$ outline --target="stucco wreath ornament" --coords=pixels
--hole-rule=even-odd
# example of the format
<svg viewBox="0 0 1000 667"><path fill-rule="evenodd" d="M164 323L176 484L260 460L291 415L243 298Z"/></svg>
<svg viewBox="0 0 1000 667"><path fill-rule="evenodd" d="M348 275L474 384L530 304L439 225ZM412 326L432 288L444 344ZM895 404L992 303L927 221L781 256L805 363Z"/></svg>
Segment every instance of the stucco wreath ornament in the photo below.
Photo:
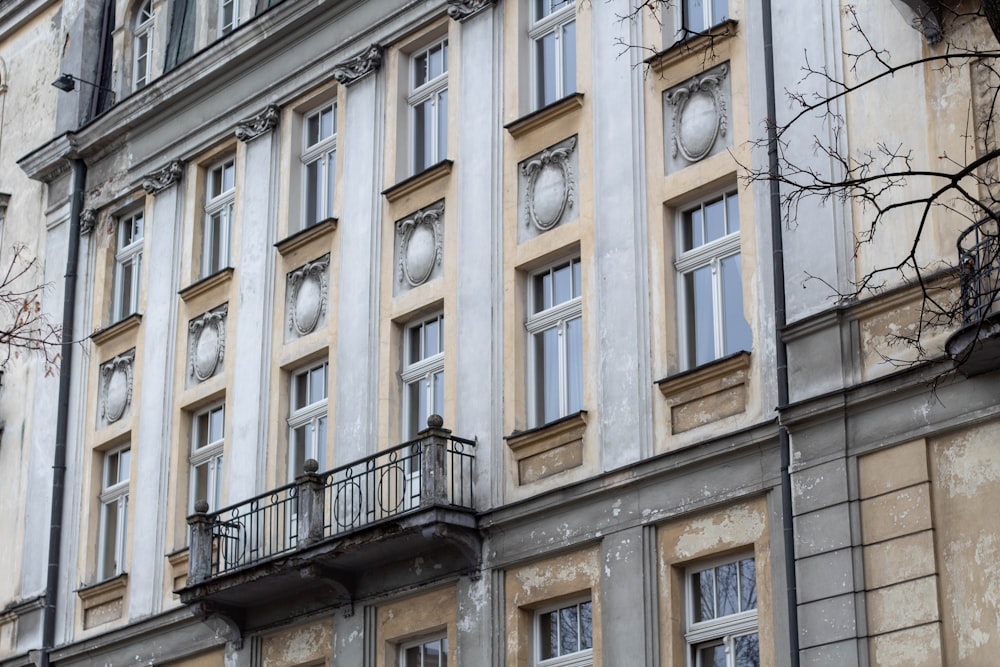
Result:
<svg viewBox="0 0 1000 667"><path fill-rule="evenodd" d="M288 328L302 337L314 331L327 308L328 296L328 280L329 254L301 267L288 275L289 291L289 316Z"/></svg>
<svg viewBox="0 0 1000 667"><path fill-rule="evenodd" d="M444 209L443 202L416 213L411 217L397 222L397 232L399 236L399 282L406 281L410 286L415 287L425 282L430 278L435 266L441 265L442 243L440 225Z"/></svg>
<svg viewBox="0 0 1000 667"><path fill-rule="evenodd" d="M125 353L117 356L101 367L101 372L103 385L102 416L109 423L113 423L119 420L124 414L131 402L133 390L133 365L136 351L133 349Z"/></svg>
<svg viewBox="0 0 1000 667"><path fill-rule="evenodd" d="M667 102L675 107L672 125L672 156L676 158L679 152L688 162L696 162L707 156L714 146L718 136L725 136L727 132L727 104L722 89L722 84L728 72L728 66L724 65L716 71L695 79L688 85L676 89L667 95Z"/></svg>
<svg viewBox="0 0 1000 667"><path fill-rule="evenodd" d="M546 231L556 226L573 203L574 179L569 160L576 145L575 136L566 145L552 149L547 149L525 163L521 167L522 174L527 178L525 202L527 220L526 224L533 224L539 231Z"/></svg>
<svg viewBox="0 0 1000 667"><path fill-rule="evenodd" d="M189 354L190 374L200 382L212 377L224 359L225 345L225 324L228 311L228 304L211 311L207 312L189 323L189 330L191 334Z"/></svg>

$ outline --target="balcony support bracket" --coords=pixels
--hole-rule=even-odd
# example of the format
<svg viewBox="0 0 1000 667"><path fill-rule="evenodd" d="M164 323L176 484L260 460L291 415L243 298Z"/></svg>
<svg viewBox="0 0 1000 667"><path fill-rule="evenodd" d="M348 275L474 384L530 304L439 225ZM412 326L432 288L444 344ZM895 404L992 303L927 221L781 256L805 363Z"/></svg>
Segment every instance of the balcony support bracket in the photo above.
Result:
<svg viewBox="0 0 1000 667"><path fill-rule="evenodd" d="M211 624L209 620L216 619L222 623L224 628L220 633L225 638L231 649L238 651L242 649L244 635L243 631L244 621L244 612L236 609L203 601L192 605L191 610L200 621Z"/></svg>

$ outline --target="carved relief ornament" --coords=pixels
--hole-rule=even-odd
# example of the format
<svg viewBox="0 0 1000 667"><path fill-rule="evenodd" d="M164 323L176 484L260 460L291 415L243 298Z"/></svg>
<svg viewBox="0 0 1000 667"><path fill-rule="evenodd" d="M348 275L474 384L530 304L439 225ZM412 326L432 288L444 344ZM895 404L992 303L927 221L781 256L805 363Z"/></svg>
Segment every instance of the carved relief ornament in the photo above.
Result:
<svg viewBox="0 0 1000 667"><path fill-rule="evenodd" d="M288 274L288 297L287 306L289 330L301 336L305 336L315 330L327 308L328 302L328 272L330 255L328 254L318 260L311 262Z"/></svg>
<svg viewBox="0 0 1000 667"><path fill-rule="evenodd" d="M264 110L257 114L242 120L238 123L235 131L235 135L237 139L244 142L248 142L264 134L277 126L280 118L280 108L276 105L268 105Z"/></svg>
<svg viewBox="0 0 1000 667"><path fill-rule="evenodd" d="M100 370L102 386L101 415L108 423L113 423L122 418L131 403L133 392L133 380L135 348L115 357L110 361L102 365Z"/></svg>
<svg viewBox="0 0 1000 667"><path fill-rule="evenodd" d="M471 17L481 11L496 4L496 0L448 0L448 8L447 13L453 19L461 21Z"/></svg>
<svg viewBox="0 0 1000 667"><path fill-rule="evenodd" d="M438 202L406 219L396 222L397 234L399 241L399 280L415 287L428 281L435 267L441 263L442 247L441 221L444 211L444 202Z"/></svg>
<svg viewBox="0 0 1000 667"><path fill-rule="evenodd" d="M183 163L178 160L174 160L164 167L147 175L143 180L142 186L147 193L155 195L180 181L183 173Z"/></svg>
<svg viewBox="0 0 1000 667"><path fill-rule="evenodd" d="M224 359L225 347L225 328L228 311L228 303L209 311L189 322L189 359L190 375L200 382L206 380L214 375Z"/></svg>
<svg viewBox="0 0 1000 667"><path fill-rule="evenodd" d="M546 231L556 226L561 220L567 209L572 206L575 186L574 177L569 160L576 146L576 138L574 137L561 146L545 150L521 165L522 174L527 178L525 200L527 224L532 224L540 231Z"/></svg>
<svg viewBox="0 0 1000 667"><path fill-rule="evenodd" d="M724 65L709 73L693 79L686 85L669 92L666 97L667 103L675 107L672 126L672 155L676 158L679 152L688 162L696 162L707 156L715 145L717 137L727 135L727 103L722 87L728 73L728 66Z"/></svg>
<svg viewBox="0 0 1000 667"><path fill-rule="evenodd" d="M81 235L86 235L93 231L98 221L98 213L96 209L92 208L85 208L80 215L80 231Z"/></svg>
<svg viewBox="0 0 1000 667"><path fill-rule="evenodd" d="M351 84L378 69L382 60L383 51L381 45L373 44L363 52L335 66L332 72L333 77L341 84Z"/></svg>

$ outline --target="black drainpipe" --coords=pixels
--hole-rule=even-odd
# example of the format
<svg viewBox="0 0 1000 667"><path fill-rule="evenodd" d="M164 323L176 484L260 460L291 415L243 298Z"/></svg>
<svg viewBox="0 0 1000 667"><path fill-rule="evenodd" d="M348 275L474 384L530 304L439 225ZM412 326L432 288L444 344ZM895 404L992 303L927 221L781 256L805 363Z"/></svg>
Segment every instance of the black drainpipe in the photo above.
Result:
<svg viewBox="0 0 1000 667"><path fill-rule="evenodd" d="M798 667L800 663L799 648L799 627L797 609L797 585L795 568L794 535L790 470L790 437L787 429L780 421L781 412L789 403L787 350L781 335L786 323L786 308L780 185L777 179L779 172L776 103L775 92L772 11L770 0L762 0L765 78L767 113L768 165L772 244L772 260L774 303L774 334L776 357L776 375L778 398L780 463L783 538L790 660L791 667Z"/></svg>
<svg viewBox="0 0 1000 667"><path fill-rule="evenodd" d="M53 461L53 477L47 574L43 613L43 627L42 644L39 667L49 667L49 655L54 645L55 636L65 482L68 417L70 400L72 357L74 342L75 299L81 223L86 175L86 166L82 159L74 157L71 161L73 173L67 258L64 288L63 320L61 334L61 350L55 447Z"/></svg>

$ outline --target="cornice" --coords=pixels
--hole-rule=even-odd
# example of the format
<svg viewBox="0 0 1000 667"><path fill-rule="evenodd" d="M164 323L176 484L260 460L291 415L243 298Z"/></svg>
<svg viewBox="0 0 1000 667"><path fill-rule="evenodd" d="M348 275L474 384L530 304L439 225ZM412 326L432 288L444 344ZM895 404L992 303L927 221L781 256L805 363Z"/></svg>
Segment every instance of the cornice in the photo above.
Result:
<svg viewBox="0 0 1000 667"><path fill-rule="evenodd" d="M188 302L201 295L209 292L222 285L228 284L232 279L234 268L227 267L188 286L177 292L183 301Z"/></svg>
<svg viewBox="0 0 1000 667"><path fill-rule="evenodd" d="M513 138L518 138L537 128L578 110L583 106L584 95L580 92L576 92L560 99L542 108L525 115L509 123L504 126Z"/></svg>
<svg viewBox="0 0 1000 667"><path fill-rule="evenodd" d="M20 28L50 6L56 4L56 0L15 0L7 3L0 2L0 42L4 41L9 35Z"/></svg>
<svg viewBox="0 0 1000 667"><path fill-rule="evenodd" d="M495 5L497 0L448 0L448 8L447 13L453 19L460 21L464 21L474 16L482 11Z"/></svg>
<svg viewBox="0 0 1000 667"><path fill-rule="evenodd" d="M453 160L445 159L416 174L401 181L385 189L381 192L389 202L394 202L420 189L449 175L453 164Z"/></svg>
<svg viewBox="0 0 1000 667"><path fill-rule="evenodd" d="M311 226L297 232L274 244L279 254L285 256L309 244L315 240L325 235L333 232L337 227L338 219L330 217Z"/></svg>
<svg viewBox="0 0 1000 667"><path fill-rule="evenodd" d="M19 159L17 163L30 178L46 183L50 183L62 174L68 172L71 167L71 160L79 158L79 145L77 137L74 133L67 132L56 137Z"/></svg>

